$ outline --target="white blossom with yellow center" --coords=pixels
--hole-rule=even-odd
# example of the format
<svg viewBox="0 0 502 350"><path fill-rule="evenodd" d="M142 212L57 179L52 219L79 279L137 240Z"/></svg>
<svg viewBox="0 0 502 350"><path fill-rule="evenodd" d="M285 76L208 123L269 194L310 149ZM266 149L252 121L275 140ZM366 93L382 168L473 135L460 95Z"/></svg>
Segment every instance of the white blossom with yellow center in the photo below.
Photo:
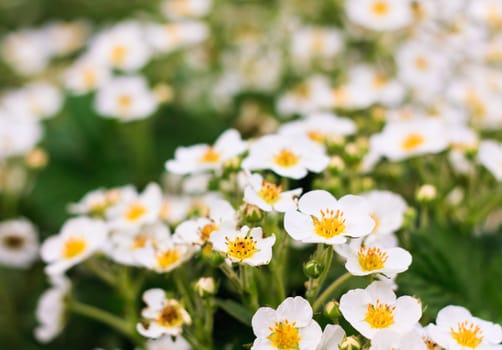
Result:
<svg viewBox="0 0 502 350"><path fill-rule="evenodd" d="M412 19L411 4L412 2L408 0L352 0L346 3L346 12L349 19L360 26L373 30L382 31L399 29L411 24Z"/></svg>
<svg viewBox="0 0 502 350"><path fill-rule="evenodd" d="M269 135L261 138L251 145L249 155L242 163L242 167L247 170L270 169L279 175L294 179L300 179L306 176L309 170L316 173L323 171L329 163L329 158L327 156L323 147L310 141L302 139L295 139L280 135Z"/></svg>
<svg viewBox="0 0 502 350"><path fill-rule="evenodd" d="M502 341L502 326L489 322L473 316L465 307L450 305L439 311L436 320L436 324L428 325L427 332L430 338L436 343L442 347L449 350L484 349L499 349Z"/></svg>
<svg viewBox="0 0 502 350"><path fill-rule="evenodd" d="M244 225L240 230L224 231L226 230L219 230L213 233L208 241L212 243L214 251L222 252L226 257L229 262L235 262L255 266L264 265L269 263L272 257L272 247L275 243L275 233L263 238L263 232L261 227L256 227L251 229Z"/></svg>
<svg viewBox="0 0 502 350"><path fill-rule="evenodd" d="M275 310L269 307L261 307L257 310L252 319L252 327L256 338L251 349L270 350L307 350L316 349L321 339L322 331L318 323L312 319L313 315L313 311L308 301L301 297L287 297Z"/></svg>
<svg viewBox="0 0 502 350"><path fill-rule="evenodd" d="M362 196L346 195L338 200L328 192L323 190L316 190L305 193L300 199L298 205L298 210L291 210L286 212L284 219L284 226L288 234L294 239L307 243L344 244L348 237L362 237L368 235L372 230L375 224L370 215L370 209L366 200Z"/></svg>
<svg viewBox="0 0 502 350"><path fill-rule="evenodd" d="M206 15L210 10L212 5L213 0L164 0L161 5L161 10L164 16L169 19L180 19L198 17L202 17Z"/></svg>
<svg viewBox="0 0 502 350"><path fill-rule="evenodd" d="M73 214L85 215L101 217L105 215L107 209L116 205L120 202L127 202L137 197L138 195L134 187L130 185L108 189L100 189L94 190L84 195L84 196L79 202L69 204L69 212Z"/></svg>
<svg viewBox="0 0 502 350"><path fill-rule="evenodd" d="M395 274L406 271L411 264L412 260L412 257L410 253L403 249L398 247L386 248L376 245L367 246L361 245L357 251L352 251L347 258L347 261L345 265L346 268L351 274L359 276L380 273L393 276Z"/></svg>
<svg viewBox="0 0 502 350"><path fill-rule="evenodd" d="M165 24L151 24L146 27L146 37L156 51L163 54L185 47L193 46L202 42L208 37L209 31L207 26L204 22L198 21L184 21Z"/></svg>
<svg viewBox="0 0 502 350"><path fill-rule="evenodd" d="M365 289L357 289L351 290L342 296L340 300L340 310L344 318L358 331L366 338L372 339L378 331L386 329L402 333L410 331L421 317L422 312L420 302L415 298L408 296L402 296L396 299L396 296L390 287L384 282L375 281Z"/></svg>
<svg viewBox="0 0 502 350"><path fill-rule="evenodd" d="M375 221L375 225L370 236L368 236L367 241L376 241L379 237L393 233L398 230L402 226L407 205L404 199L399 194L388 191L380 190L374 190L361 195L367 200L370 207L372 219Z"/></svg>
<svg viewBox="0 0 502 350"><path fill-rule="evenodd" d="M49 237L42 245L40 251L42 258L48 265L45 270L49 274L60 274L75 265L81 262L99 250L103 248L107 238L108 233L108 229L104 222L100 220L92 219L85 217L79 217L68 220L65 224L58 235Z"/></svg>
<svg viewBox="0 0 502 350"><path fill-rule="evenodd" d="M175 299L167 298L164 290L156 288L145 291L143 295L143 299L147 307L142 310L143 321L137 324L137 329L140 334L146 337L155 339L164 335L177 336L181 334L183 325L191 325L191 317L179 302Z"/></svg>
<svg viewBox="0 0 502 350"><path fill-rule="evenodd" d="M64 85L68 90L77 95L89 93L100 87L111 79L111 70L104 64L93 61L86 57L84 57L73 63L65 72L64 77Z"/></svg>
<svg viewBox="0 0 502 350"><path fill-rule="evenodd" d="M265 180L263 178L260 174L249 174L246 178L247 183L244 189L244 202L254 205L267 212L274 210L280 212L285 212L292 209L296 209L296 203L295 199L300 195L302 191L300 188L287 191L282 191L282 186L276 184Z"/></svg>
<svg viewBox="0 0 502 350"><path fill-rule="evenodd" d="M203 144L199 144L187 147L180 147L175 150L175 159L167 161L165 166L168 171L172 173L180 175L201 173L211 170L220 170L225 162L243 153L247 148L247 143L242 140L239 132L233 129L229 129L220 135L213 145Z"/></svg>

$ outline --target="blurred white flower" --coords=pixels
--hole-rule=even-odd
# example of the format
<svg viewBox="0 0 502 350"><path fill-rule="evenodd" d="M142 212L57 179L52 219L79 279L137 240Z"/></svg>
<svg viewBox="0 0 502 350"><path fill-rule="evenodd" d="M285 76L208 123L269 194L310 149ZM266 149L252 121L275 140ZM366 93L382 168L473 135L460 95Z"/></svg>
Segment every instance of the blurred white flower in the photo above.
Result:
<svg viewBox="0 0 502 350"><path fill-rule="evenodd" d="M502 144L492 140L485 140L480 142L478 154L478 160L498 181L502 181Z"/></svg>
<svg viewBox="0 0 502 350"><path fill-rule="evenodd" d="M39 242L38 241L38 235L36 230L32 223L25 219L13 219L0 222L0 264L7 266L24 269L29 268L38 257Z"/></svg>
<svg viewBox="0 0 502 350"><path fill-rule="evenodd" d="M400 29L410 24L412 20L411 5L411 1L407 0L351 0L346 3L346 12L349 19L360 26L370 29L380 31Z"/></svg>
<svg viewBox="0 0 502 350"><path fill-rule="evenodd" d="M0 111L0 160L16 156L22 156L31 151L40 140L42 133L41 125L35 120L27 118L15 118Z"/></svg>
<svg viewBox="0 0 502 350"><path fill-rule="evenodd" d="M147 341L146 346L147 350L192 350L192 348L188 342L181 336L178 336L173 340L172 336L166 335L157 339L149 340Z"/></svg>
<svg viewBox="0 0 502 350"><path fill-rule="evenodd" d="M76 61L65 71L63 79L65 87L75 94L85 94L93 91L99 88L111 79L111 70L104 64L93 61L87 57L83 57Z"/></svg>
<svg viewBox="0 0 502 350"><path fill-rule="evenodd" d="M164 16L169 19L181 19L189 17L202 17L206 15L210 10L212 5L213 0L164 0L161 4L161 11Z"/></svg>
<svg viewBox="0 0 502 350"><path fill-rule="evenodd" d="M0 101L1 104L4 109L6 114L12 115L18 118L32 118L36 120L46 119L55 115L60 111L63 103L63 97L61 92L54 85L40 81L38 82L32 82L20 89L7 92Z"/></svg>
<svg viewBox="0 0 502 350"><path fill-rule="evenodd" d="M156 52L163 53L167 53L183 47L185 47L197 44L205 40L209 35L207 26L204 22L194 21L185 21L181 22L164 24L150 24L145 27L146 38L148 42Z"/></svg>
<svg viewBox="0 0 502 350"><path fill-rule="evenodd" d="M326 77L317 75L310 77L305 81L279 97L276 108L280 115L285 116L296 114L304 115L325 110L331 106L331 87L329 82Z"/></svg>

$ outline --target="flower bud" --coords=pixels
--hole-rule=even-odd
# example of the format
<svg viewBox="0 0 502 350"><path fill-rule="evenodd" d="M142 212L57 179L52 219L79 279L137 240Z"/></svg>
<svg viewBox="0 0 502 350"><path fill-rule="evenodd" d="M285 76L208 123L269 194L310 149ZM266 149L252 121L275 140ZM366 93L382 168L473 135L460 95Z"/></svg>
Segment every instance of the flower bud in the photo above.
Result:
<svg viewBox="0 0 502 350"><path fill-rule="evenodd" d="M339 174L345 170L345 163L343 159L339 156L332 156L330 162L328 166L329 171L334 175L338 175Z"/></svg>
<svg viewBox="0 0 502 350"><path fill-rule="evenodd" d="M436 199L437 195L437 190L435 186L431 184L425 184L418 188L416 192L416 196L415 196L417 201L423 203L427 203L432 201Z"/></svg>
<svg viewBox="0 0 502 350"><path fill-rule="evenodd" d="M224 173L229 173L238 172L240 169L241 159L238 157L234 157L227 160L223 163L223 167Z"/></svg>
<svg viewBox="0 0 502 350"><path fill-rule="evenodd" d="M174 92L173 88L169 85L164 83L160 83L155 86L154 85L153 92L155 97L159 103L167 103L172 101L174 97Z"/></svg>
<svg viewBox="0 0 502 350"><path fill-rule="evenodd" d="M218 266L225 262L225 258L221 253L217 252L212 249L212 245L208 243L202 249L202 257L209 262L209 263L214 266Z"/></svg>
<svg viewBox="0 0 502 350"><path fill-rule="evenodd" d="M361 349L361 345L359 340L354 336L349 336L351 337L346 337L339 346L340 349L343 350L359 350Z"/></svg>
<svg viewBox="0 0 502 350"><path fill-rule="evenodd" d="M308 277L313 278L318 278L321 274L323 272L324 268L323 264L315 260L309 260L303 265L305 275Z"/></svg>
<svg viewBox="0 0 502 350"><path fill-rule="evenodd" d="M260 222L263 218L263 212L257 206L246 203L240 207L240 213L243 220L247 223L255 223Z"/></svg>
<svg viewBox="0 0 502 350"><path fill-rule="evenodd" d="M194 288L195 292L201 297L205 297L207 296L214 295L216 291L215 280L211 277L202 277L195 283Z"/></svg>
<svg viewBox="0 0 502 350"><path fill-rule="evenodd" d="M341 315L339 308L339 304L336 300L332 300L325 305L324 310L324 314L329 318L334 321L338 319Z"/></svg>
<svg viewBox="0 0 502 350"><path fill-rule="evenodd" d="M28 167L32 169L39 169L43 168L47 165L48 161L48 155L46 151L41 148L36 147L25 155L25 162Z"/></svg>
<svg viewBox="0 0 502 350"><path fill-rule="evenodd" d="M405 211L404 213L404 217L402 227L405 228L412 229L415 225L415 223L417 215L416 209L412 207L408 207Z"/></svg>

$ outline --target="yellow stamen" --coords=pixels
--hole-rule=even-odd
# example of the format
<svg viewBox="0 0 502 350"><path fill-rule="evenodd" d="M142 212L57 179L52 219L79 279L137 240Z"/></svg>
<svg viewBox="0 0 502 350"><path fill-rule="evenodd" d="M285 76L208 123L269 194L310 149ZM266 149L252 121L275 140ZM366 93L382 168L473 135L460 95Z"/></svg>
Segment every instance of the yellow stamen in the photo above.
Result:
<svg viewBox="0 0 502 350"><path fill-rule="evenodd" d="M171 249L163 252L156 257L157 263L162 269L167 269L172 265L179 261L180 257L180 255L177 250L173 249Z"/></svg>
<svg viewBox="0 0 502 350"><path fill-rule="evenodd" d="M263 181L262 186L259 192L258 193L261 198L267 203L271 205L275 203L279 200L281 191L282 191L282 186L279 185L279 186L267 181Z"/></svg>
<svg viewBox="0 0 502 350"><path fill-rule="evenodd" d="M141 235L136 237L135 238L131 247L133 250L141 248L144 248L149 239L147 236Z"/></svg>
<svg viewBox="0 0 502 350"><path fill-rule="evenodd" d="M117 104L118 106L121 111L126 111L132 106L133 100L131 96L127 95L120 95L117 99Z"/></svg>
<svg viewBox="0 0 502 350"><path fill-rule="evenodd" d="M257 251L256 247L256 243L250 235L245 237L238 237L231 241L227 236L226 238L227 250L227 254L241 261L245 259L253 256Z"/></svg>
<svg viewBox="0 0 502 350"><path fill-rule="evenodd" d="M379 16L383 16L387 14L389 11L389 6L387 2L388 1L382 0L378 1L375 1L372 5L372 12L377 15Z"/></svg>
<svg viewBox="0 0 502 350"><path fill-rule="evenodd" d="M479 326L467 321L463 321L458 323L456 329L451 326L450 331L451 335L456 342L463 347L473 348L477 348L482 341L483 340L482 331Z"/></svg>
<svg viewBox="0 0 502 350"><path fill-rule="evenodd" d="M183 318L179 306L175 304L171 304L173 305L168 305L163 308L158 317L157 322L162 326L168 328L176 327L180 326L183 322Z"/></svg>
<svg viewBox="0 0 502 350"><path fill-rule="evenodd" d="M118 65L122 64L127 54L127 47L120 45L114 46L111 52L111 60L112 64L117 65Z"/></svg>
<svg viewBox="0 0 502 350"><path fill-rule="evenodd" d="M358 253L358 262L361 267L363 271L372 271L379 270L383 268L388 258L387 253L383 251L379 248L375 247L368 248L364 246L361 246Z"/></svg>
<svg viewBox="0 0 502 350"><path fill-rule="evenodd" d="M423 57L417 57L415 60L415 65L417 68L418 69L424 71L428 68L428 61Z"/></svg>
<svg viewBox="0 0 502 350"><path fill-rule="evenodd" d="M220 154L211 147L209 147L205 152L199 159L199 162L204 163L217 163L220 159Z"/></svg>
<svg viewBox="0 0 502 350"><path fill-rule="evenodd" d="M84 239L76 237L69 237L64 243L63 250L62 254L65 259L71 259L83 253L87 247L87 243Z"/></svg>
<svg viewBox="0 0 502 350"><path fill-rule="evenodd" d="M402 141L401 146L401 148L406 151L411 151L415 149L421 145L425 142L425 138L420 134L416 133L411 133L406 136L406 138Z"/></svg>
<svg viewBox="0 0 502 350"><path fill-rule="evenodd" d="M147 211L145 207L142 204L138 203L131 203L125 215L125 218L129 221L136 221L142 217Z"/></svg>
<svg viewBox="0 0 502 350"><path fill-rule="evenodd" d="M83 78L84 84L86 88L91 88L95 86L97 82L97 76L95 70L94 70L90 68L86 68L83 72Z"/></svg>
<svg viewBox="0 0 502 350"><path fill-rule="evenodd" d="M395 306L391 306L387 304L381 304L378 299L375 304L368 304L367 309L365 316L365 320L370 326L372 328L380 329L387 328L393 324L394 324L394 317L393 313L395 309Z"/></svg>
<svg viewBox="0 0 502 350"><path fill-rule="evenodd" d="M332 238L344 232L346 227L345 224L345 220L343 217L343 213L339 210L325 209L327 210L321 210L321 219L316 218L318 217L312 216L315 233L325 238Z"/></svg>
<svg viewBox="0 0 502 350"><path fill-rule="evenodd" d="M267 337L271 342L274 348L281 350L294 350L299 349L299 344L301 339L298 328L296 328L296 323L294 322L291 323L287 320L275 323L274 326L269 328L272 333Z"/></svg>
<svg viewBox="0 0 502 350"><path fill-rule="evenodd" d="M218 229L219 227L215 223L211 222L203 226L200 230L200 237L203 242L204 242L208 241L212 233Z"/></svg>
<svg viewBox="0 0 502 350"><path fill-rule="evenodd" d="M322 143L324 140L325 136L323 132L316 130L309 130L311 131L307 131L307 135L309 138L310 139L315 142Z"/></svg>
<svg viewBox="0 0 502 350"><path fill-rule="evenodd" d="M299 162L299 157L288 149L283 148L274 158L274 162L278 165L282 167L291 167L295 165Z"/></svg>

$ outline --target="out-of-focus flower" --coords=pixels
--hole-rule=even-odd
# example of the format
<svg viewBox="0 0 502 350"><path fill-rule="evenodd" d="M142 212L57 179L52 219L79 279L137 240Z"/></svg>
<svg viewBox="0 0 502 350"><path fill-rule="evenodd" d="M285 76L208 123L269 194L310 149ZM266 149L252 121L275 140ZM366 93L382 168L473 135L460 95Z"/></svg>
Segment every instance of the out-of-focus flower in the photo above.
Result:
<svg viewBox="0 0 502 350"><path fill-rule="evenodd" d="M52 54L56 56L63 56L74 52L81 48L86 42L89 29L88 24L83 21L64 22L60 21L52 22L44 28L47 36L47 42L51 47Z"/></svg>
<svg viewBox="0 0 502 350"><path fill-rule="evenodd" d="M357 289L351 290L342 296L340 300L340 309L343 316L352 326L368 339L372 339L381 330L386 329L394 331L400 334L410 331L418 321L422 314L420 302L415 298L408 296L402 296L396 299L395 295L391 288L384 283L379 281L374 282L365 289Z"/></svg>
<svg viewBox="0 0 502 350"><path fill-rule="evenodd" d="M421 202L429 202L435 200L437 197L437 190L435 186L431 184L424 184L417 189L416 194L416 199Z"/></svg>
<svg viewBox="0 0 502 350"><path fill-rule="evenodd" d="M324 329L320 343L316 349L319 350L325 350L336 349L340 346L342 342L345 337L345 332L341 326L337 325L328 324Z"/></svg>
<svg viewBox="0 0 502 350"><path fill-rule="evenodd" d="M295 239L307 243L344 244L348 237L362 237L368 235L372 230L375 224L370 215L371 211L367 202L363 197L351 195L344 196L338 200L328 192L323 190L316 190L305 193L300 199L298 205L298 211L287 211L284 218L284 226L288 234Z"/></svg>
<svg viewBox="0 0 502 350"><path fill-rule="evenodd" d="M24 118L15 118L5 115L0 110L0 160L16 156L21 156L32 150L39 141L42 135L42 130L40 124L35 120Z"/></svg>
<svg viewBox="0 0 502 350"><path fill-rule="evenodd" d="M498 181L502 181L502 145L496 141L490 140L485 140L480 143L478 154L478 160Z"/></svg>
<svg viewBox="0 0 502 350"><path fill-rule="evenodd" d="M313 58L332 59L340 52L343 47L342 37L339 31L333 28L327 27L303 27L293 33L291 47L291 54L294 61L302 65L306 64Z"/></svg>
<svg viewBox="0 0 502 350"><path fill-rule="evenodd" d="M147 306L143 309L141 314L144 319L143 322L137 324L137 329L139 333L148 338L158 338L164 335L177 336L181 334L183 325L187 325L191 324L191 317L179 302L175 299L167 298L164 290L156 288L145 291L143 295L143 299Z"/></svg>
<svg viewBox="0 0 502 350"><path fill-rule="evenodd" d="M32 223L25 219L13 219L1 222L0 223L0 264L18 268L29 268L38 257L38 248L39 246L37 233L35 228Z"/></svg>
<svg viewBox="0 0 502 350"><path fill-rule="evenodd" d="M325 77L316 75L311 77L291 90L280 96L276 106L279 113L284 116L289 116L295 114L305 115L316 112L322 111L328 109L331 105L331 87L328 80Z"/></svg>
<svg viewBox="0 0 502 350"><path fill-rule="evenodd" d="M407 0L351 0L346 3L346 12L349 19L360 26L370 29L380 31L400 29L410 24L412 20L411 1Z"/></svg>
<svg viewBox="0 0 502 350"><path fill-rule="evenodd" d="M388 191L377 190L362 194L366 199L370 207L372 219L375 221L375 225L373 229L372 234L380 236L390 234L398 230L402 225L407 205L403 198L399 194ZM373 237L372 235L367 238Z"/></svg>
<svg viewBox="0 0 502 350"><path fill-rule="evenodd" d="M295 349L302 350L316 349L322 337L322 331L318 323L312 319L313 315L312 309L309 303L301 297L288 297L280 304L276 310L269 307L261 307L257 310L252 319L252 327L256 338L251 349L256 350Z"/></svg>
<svg viewBox="0 0 502 350"><path fill-rule="evenodd" d="M146 38L155 51L162 53L167 53L183 47L191 46L199 43L205 40L208 36L208 30L207 26L204 22L194 21L184 21L182 22L163 24L150 24L145 28Z"/></svg>
<svg viewBox="0 0 502 350"><path fill-rule="evenodd" d="M124 187L109 189L108 190L100 189L95 190L88 193L77 203L73 203L69 205L69 213L75 214L97 216L104 216L106 210L120 202L126 202L131 200L137 196L137 193L133 186L124 186Z"/></svg>
<svg viewBox="0 0 502 350"><path fill-rule="evenodd" d="M209 295L214 295L216 291L215 281L214 278L210 277L202 277L195 283L194 288L197 294L202 297Z"/></svg>
<svg viewBox="0 0 502 350"><path fill-rule="evenodd" d="M267 237L263 237L263 232L261 227L256 227L251 229L244 225L240 230L226 231L217 231L212 234L209 240L212 244L214 250L224 253L229 261L254 266L264 265L269 263L272 257L272 247L275 243L275 234Z"/></svg>
<svg viewBox="0 0 502 350"><path fill-rule="evenodd" d="M147 350L192 350L192 348L188 342L181 336L178 336L173 340L172 336L168 335L157 338L159 339L148 340L146 344Z"/></svg>
<svg viewBox="0 0 502 350"><path fill-rule="evenodd" d="M98 113L105 117L114 118L124 122L147 118L157 109L157 101L155 96L148 86L145 80L142 76L123 76L114 78L101 86L97 92L95 103L95 107Z"/></svg>
<svg viewBox="0 0 502 350"><path fill-rule="evenodd" d="M212 0L164 0L161 5L161 10L163 14L166 18L173 19L181 19L189 17L202 17L206 15L210 10L212 5Z"/></svg>
<svg viewBox="0 0 502 350"><path fill-rule="evenodd" d="M420 334L417 330L413 329L409 332L403 334L390 330L385 329L376 333L371 342L370 350L393 350L397 349L410 350L429 350L424 340Z"/></svg>
<svg viewBox="0 0 502 350"><path fill-rule="evenodd" d="M103 247L108 233L108 229L104 222L86 217L79 217L68 220L65 224L58 235L49 237L42 245L40 252L43 259L48 265L45 270L49 274L61 274L71 267L81 262Z"/></svg>
<svg viewBox="0 0 502 350"><path fill-rule="evenodd" d="M110 80L111 76L110 69L104 64L93 61L87 57L83 57L75 62L66 70L63 78L65 87L75 94L85 94L91 92L100 87Z"/></svg>
<svg viewBox="0 0 502 350"><path fill-rule="evenodd" d="M450 305L439 311L436 320L436 324L427 326L427 333L431 339L445 349L453 350L474 349L496 349L500 348L499 342L502 342L502 328L498 325L472 316L468 310L460 306Z"/></svg>

